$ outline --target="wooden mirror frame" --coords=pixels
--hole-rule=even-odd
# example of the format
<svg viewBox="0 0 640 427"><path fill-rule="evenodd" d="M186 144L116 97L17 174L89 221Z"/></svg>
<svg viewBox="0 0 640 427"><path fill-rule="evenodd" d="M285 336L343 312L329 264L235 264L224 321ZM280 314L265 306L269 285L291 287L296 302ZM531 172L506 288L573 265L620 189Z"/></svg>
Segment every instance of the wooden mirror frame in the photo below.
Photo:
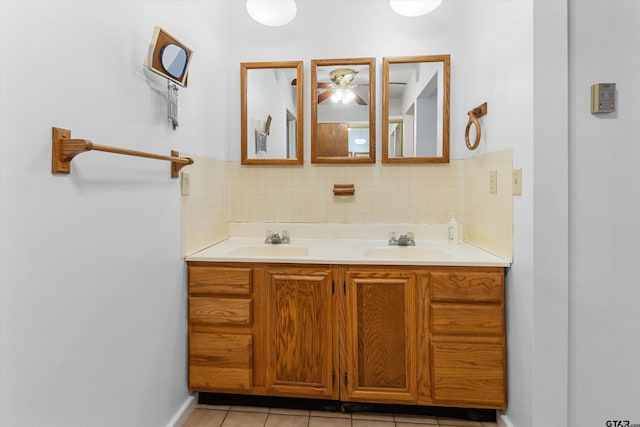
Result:
<svg viewBox="0 0 640 427"><path fill-rule="evenodd" d="M376 126L376 111L375 107L376 87L376 80L375 76L376 68L376 58L362 58L352 59L335 59L313 60L311 62L311 163L375 163L376 159L376 146L375 142ZM367 65L369 69L369 80L368 78L369 89L368 93L369 99L369 156L355 157L322 157L317 155L318 139L317 137L318 127L317 119L318 115L318 97L319 93L318 89L317 70L317 66L325 66L348 67L353 65Z"/></svg>
<svg viewBox="0 0 640 427"><path fill-rule="evenodd" d="M390 58L383 58L382 107L382 163L448 163L450 154L450 55L419 56L415 56ZM437 157L389 157L389 125L390 121L389 114L390 89L389 72L389 68L390 64L414 63L421 63L424 62L443 62L443 104L442 155Z"/></svg>
<svg viewBox="0 0 640 427"><path fill-rule="evenodd" d="M303 155L304 137L303 104L303 61L287 61L283 62L247 62L241 63L241 165L301 165L304 161ZM275 69L277 68L292 68L296 69L296 80L290 84L297 86L296 99L296 123L296 141L295 158L248 158L249 137L248 121L247 90L247 72L251 69Z"/></svg>

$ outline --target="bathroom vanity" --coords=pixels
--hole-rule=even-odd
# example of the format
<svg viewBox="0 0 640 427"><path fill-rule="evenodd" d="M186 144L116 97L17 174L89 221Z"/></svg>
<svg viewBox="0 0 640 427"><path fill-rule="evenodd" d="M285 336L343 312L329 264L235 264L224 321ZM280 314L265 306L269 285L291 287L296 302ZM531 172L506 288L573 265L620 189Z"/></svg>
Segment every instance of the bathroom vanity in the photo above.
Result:
<svg viewBox="0 0 640 427"><path fill-rule="evenodd" d="M416 247L387 247L384 242L357 238L341 239L296 239L292 232L292 245L265 245L256 238L231 238L188 257L189 291L189 388L197 391L327 399L349 402L368 402L504 409L506 405L504 293L504 269L509 262L467 244L447 245L445 241L421 241L418 234Z"/></svg>

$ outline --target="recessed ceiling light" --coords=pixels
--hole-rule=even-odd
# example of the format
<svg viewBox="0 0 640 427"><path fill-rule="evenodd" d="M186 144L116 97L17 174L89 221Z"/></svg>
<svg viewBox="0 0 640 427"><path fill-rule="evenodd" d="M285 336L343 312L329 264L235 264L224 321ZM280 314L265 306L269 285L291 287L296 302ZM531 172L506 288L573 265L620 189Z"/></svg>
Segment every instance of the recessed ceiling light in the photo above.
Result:
<svg viewBox="0 0 640 427"><path fill-rule="evenodd" d="M247 0L246 7L248 14L258 23L268 26L282 26L287 24L293 20L296 15L297 8L294 0Z"/></svg>
<svg viewBox="0 0 640 427"><path fill-rule="evenodd" d="M436 9L441 4L443 0L390 0L391 8L397 13L403 16L407 16L412 17L424 15L429 13Z"/></svg>

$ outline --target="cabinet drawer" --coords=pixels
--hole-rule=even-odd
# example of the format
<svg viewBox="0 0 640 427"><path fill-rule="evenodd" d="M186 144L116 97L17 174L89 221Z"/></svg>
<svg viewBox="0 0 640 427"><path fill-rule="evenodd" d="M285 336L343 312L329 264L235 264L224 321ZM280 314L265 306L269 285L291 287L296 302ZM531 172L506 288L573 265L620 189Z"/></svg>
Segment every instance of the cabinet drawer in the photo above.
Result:
<svg viewBox="0 0 640 427"><path fill-rule="evenodd" d="M442 303L431 303L431 332L435 334L455 334L478 335L489 335L502 336L504 329L502 307L501 305L485 305Z"/></svg>
<svg viewBox="0 0 640 427"><path fill-rule="evenodd" d="M204 390L250 390L252 386L252 337L248 335L239 335L196 333L191 333L189 344L189 385L191 389Z"/></svg>
<svg viewBox="0 0 640 427"><path fill-rule="evenodd" d="M502 273L474 272L435 272L431 274L431 299L435 301L452 301L475 302L479 301L498 302L503 300L504 293L503 288L504 279Z"/></svg>
<svg viewBox="0 0 640 427"><path fill-rule="evenodd" d="M189 318L192 323L205 324L215 326L251 326L251 299L229 298L219 298L191 297L189 301Z"/></svg>
<svg viewBox="0 0 640 427"><path fill-rule="evenodd" d="M190 294L238 295L251 295L251 268L214 267L204 266L197 266L189 265L189 290Z"/></svg>
<svg viewBox="0 0 640 427"><path fill-rule="evenodd" d="M432 344L433 373L433 389L434 403L447 403L452 402L504 408L506 400L505 394L504 347L499 345L463 344Z"/></svg>

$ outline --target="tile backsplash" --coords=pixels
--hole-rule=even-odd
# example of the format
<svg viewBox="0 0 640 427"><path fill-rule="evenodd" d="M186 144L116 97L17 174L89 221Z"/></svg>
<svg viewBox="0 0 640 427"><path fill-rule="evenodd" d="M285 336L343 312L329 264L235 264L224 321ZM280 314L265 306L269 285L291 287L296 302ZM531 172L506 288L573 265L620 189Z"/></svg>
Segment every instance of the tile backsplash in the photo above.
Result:
<svg viewBox="0 0 640 427"><path fill-rule="evenodd" d="M464 160L464 181L462 190L465 208L463 220L464 226L464 240L475 245L483 248L507 260L512 260L512 214L513 210L512 163L512 150L508 149ZM489 171L497 171L497 194L489 194Z"/></svg>
<svg viewBox="0 0 640 427"><path fill-rule="evenodd" d="M182 253L189 254L227 236L229 222L360 223L394 223L445 224L453 213L464 226L464 239L504 258L511 259L512 243L512 207L511 184L512 156L511 149L464 160L453 160L448 164L417 164L325 165L307 164L299 166L243 166L237 163L195 157L195 164L183 169L191 174L191 195L182 197ZM355 196L333 196L333 184L355 184ZM489 194L488 170L498 170L498 194Z"/></svg>
<svg viewBox="0 0 640 427"><path fill-rule="evenodd" d="M228 230L227 224L231 221L230 210L230 181L227 170L229 162L180 153L194 159L194 164L183 168L183 172L189 173L190 179L190 195L181 197L181 238L182 254L186 255L197 251L227 236Z"/></svg>
<svg viewBox="0 0 640 427"><path fill-rule="evenodd" d="M377 165L316 165L308 164L298 167L245 167L235 163L230 165L232 188L232 221L249 222L274 221L279 222L344 223L445 223L450 212L461 212L462 204L457 191L461 183L460 162L455 161L447 165L415 166ZM333 196L333 184L354 184L356 193L352 196Z"/></svg>

